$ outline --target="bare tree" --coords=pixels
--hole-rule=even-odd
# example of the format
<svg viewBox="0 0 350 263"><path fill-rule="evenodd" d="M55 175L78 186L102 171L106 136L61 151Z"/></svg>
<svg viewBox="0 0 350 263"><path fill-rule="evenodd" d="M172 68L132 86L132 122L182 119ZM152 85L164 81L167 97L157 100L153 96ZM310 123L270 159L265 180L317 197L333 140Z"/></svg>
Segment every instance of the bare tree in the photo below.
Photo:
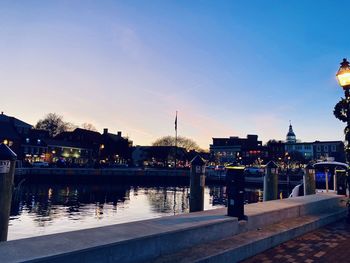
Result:
<svg viewBox="0 0 350 263"><path fill-rule="evenodd" d="M177 139L177 146L185 148L187 151L194 150L198 151L202 151L202 150L195 141L189 138L183 137L184 136L179 136ZM151 144L154 146L175 146L175 137L173 136L165 136L158 139Z"/></svg>
<svg viewBox="0 0 350 263"><path fill-rule="evenodd" d="M77 126L69 122L64 122L62 116L55 113L48 113L44 118L39 120L35 126L36 129L48 130L50 136L53 137L62 132L74 130Z"/></svg>
<svg viewBox="0 0 350 263"><path fill-rule="evenodd" d="M93 124L89 123L84 123L81 125L81 129L82 128L86 130L93 131L97 132L97 130L95 126Z"/></svg>

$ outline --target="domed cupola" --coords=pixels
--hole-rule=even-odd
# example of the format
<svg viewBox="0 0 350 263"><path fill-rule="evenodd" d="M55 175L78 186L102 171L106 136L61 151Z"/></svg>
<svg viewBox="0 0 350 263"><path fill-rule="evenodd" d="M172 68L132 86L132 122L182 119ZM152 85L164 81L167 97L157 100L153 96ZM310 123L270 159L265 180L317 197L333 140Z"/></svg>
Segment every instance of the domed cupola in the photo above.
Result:
<svg viewBox="0 0 350 263"><path fill-rule="evenodd" d="M289 129L289 130L286 137L286 142L289 143L296 143L296 136L293 130L291 123L290 122Z"/></svg>

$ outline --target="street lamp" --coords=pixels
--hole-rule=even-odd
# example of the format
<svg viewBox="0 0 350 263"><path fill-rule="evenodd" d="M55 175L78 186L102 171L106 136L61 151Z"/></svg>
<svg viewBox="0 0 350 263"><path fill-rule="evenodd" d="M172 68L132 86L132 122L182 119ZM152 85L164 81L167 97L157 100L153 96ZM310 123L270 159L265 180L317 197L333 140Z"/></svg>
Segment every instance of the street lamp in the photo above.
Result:
<svg viewBox="0 0 350 263"><path fill-rule="evenodd" d="M350 159L350 65L346 58L339 64L341 65L336 75L339 84L343 89L345 94L345 98L341 98L341 100L335 105L334 109L334 113L335 117L342 121L348 123L344 130L345 136L345 149L346 161L349 165Z"/></svg>
<svg viewBox="0 0 350 263"><path fill-rule="evenodd" d="M339 64L341 65L336 75L338 81L340 86L341 86L345 89L348 89L350 85L350 68L349 63L345 57L342 62Z"/></svg>

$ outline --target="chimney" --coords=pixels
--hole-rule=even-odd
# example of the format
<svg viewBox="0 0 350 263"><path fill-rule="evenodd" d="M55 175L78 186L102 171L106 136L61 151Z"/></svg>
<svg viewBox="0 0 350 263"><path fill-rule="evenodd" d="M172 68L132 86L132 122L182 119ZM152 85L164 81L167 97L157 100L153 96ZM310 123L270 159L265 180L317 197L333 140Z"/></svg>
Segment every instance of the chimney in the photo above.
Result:
<svg viewBox="0 0 350 263"><path fill-rule="evenodd" d="M122 132L120 131L118 131L117 134L118 137L121 137L122 136Z"/></svg>
<svg viewBox="0 0 350 263"><path fill-rule="evenodd" d="M107 134L108 132L108 128L104 128L103 130L103 134Z"/></svg>

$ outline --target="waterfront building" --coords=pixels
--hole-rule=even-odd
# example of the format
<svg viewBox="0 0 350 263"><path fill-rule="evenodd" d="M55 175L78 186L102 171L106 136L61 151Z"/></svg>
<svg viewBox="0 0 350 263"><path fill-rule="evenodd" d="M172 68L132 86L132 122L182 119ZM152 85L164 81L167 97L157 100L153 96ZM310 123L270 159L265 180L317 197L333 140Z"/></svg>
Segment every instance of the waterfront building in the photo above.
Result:
<svg viewBox="0 0 350 263"><path fill-rule="evenodd" d="M122 136L122 132L118 130L117 134L109 133L107 128L105 128L101 137L102 144L100 146L100 152L99 157L102 162L109 163L126 164L131 162L132 146L132 141Z"/></svg>
<svg viewBox="0 0 350 263"><path fill-rule="evenodd" d="M218 164L227 164L235 161L239 161L247 165L255 163L261 164L265 162L268 155L267 147L262 145L262 141L258 141L258 135L247 135L247 138L241 138L233 136L226 138L213 138L213 142L210 146L210 152Z"/></svg>
<svg viewBox="0 0 350 263"><path fill-rule="evenodd" d="M23 160L28 163L30 163L38 161L46 161L48 156L47 155L48 150L46 142L46 139L49 138L49 132L44 130L35 129L31 129L27 135L21 138L21 148L19 152L20 156L19 155L19 159Z"/></svg>
<svg viewBox="0 0 350 263"><path fill-rule="evenodd" d="M91 164L92 155L92 149L85 146L77 142L68 141L53 139L46 139L44 141L47 145L47 153L45 156L45 161L56 164L59 166L70 166L68 167L75 166L85 166L89 164L93 165Z"/></svg>
<svg viewBox="0 0 350 263"><path fill-rule="evenodd" d="M329 159L340 162L345 162L345 158L344 143L341 141L315 141L313 144L313 148L314 156L316 160L320 160Z"/></svg>
<svg viewBox="0 0 350 263"><path fill-rule="evenodd" d="M80 128L76 128L75 130L71 131L63 132L55 136L55 140L58 140L71 142L76 143L86 149L90 149L91 151L91 162L94 162L99 160L100 147L103 144L101 134L98 132L84 129Z"/></svg>
<svg viewBox="0 0 350 263"><path fill-rule="evenodd" d="M286 136L285 151L285 156L288 157L293 157L294 161L297 161L303 163L307 162L313 159L314 157L313 147L313 143L311 142L298 142L291 123L290 123L288 132Z"/></svg>
<svg viewBox="0 0 350 263"><path fill-rule="evenodd" d="M82 149L82 151L86 153L86 150L89 150L90 158L89 162L92 163L98 162L103 164L126 163L130 162L131 158L131 152L132 142L127 138L122 137L122 133L120 131L116 134L109 133L107 128L104 129L103 134L100 134L99 132L78 128L73 131L69 132L63 132L54 137L57 140L61 140L61 141L74 143L77 145L77 149ZM78 155L73 150L74 155ZM86 161L82 161L80 162L86 163Z"/></svg>
<svg viewBox="0 0 350 263"><path fill-rule="evenodd" d="M286 142L287 144L291 143L295 143L297 142L296 140L296 136L293 130L291 123L290 123L288 132L286 136Z"/></svg>
<svg viewBox="0 0 350 263"><path fill-rule="evenodd" d="M296 157L298 152L299 154L299 161L304 162L314 159L313 143L311 142L297 142L293 143L286 143L285 146L285 151L287 155L294 155L294 157Z"/></svg>
<svg viewBox="0 0 350 263"><path fill-rule="evenodd" d="M120 131L116 134L109 133L105 128L103 134L94 131L78 128L73 131L63 132L52 138L47 131L35 129L29 124L14 117L7 116L2 112L0 115L0 142L4 143L10 147L17 155L17 159L30 163L37 161L46 161L51 163L55 163L59 161L72 165L85 165L97 163L124 163L131 162L131 155L132 141L127 138L123 137Z"/></svg>
<svg viewBox="0 0 350 263"><path fill-rule="evenodd" d="M269 160L278 161L282 161L285 156L285 142L280 140L279 141L273 140L269 140L266 145L267 147Z"/></svg>
<svg viewBox="0 0 350 263"><path fill-rule="evenodd" d="M21 145L21 139L22 137L27 135L32 128L32 125L29 124L14 117L11 117L6 115L2 112L1 111L0 118L0 142L5 144L10 147L18 156L20 151Z"/></svg>
<svg viewBox="0 0 350 263"><path fill-rule="evenodd" d="M178 165L183 166L190 161L187 157L187 152L185 148L172 146L137 146L133 147L132 154L133 165L143 167L141 166L162 167L168 167L173 165L175 160L175 152L177 157ZM191 156L193 155L188 155Z"/></svg>
<svg viewBox="0 0 350 263"><path fill-rule="evenodd" d="M345 161L344 144L342 141L325 141L303 142L298 142L297 140L291 124L289 126L289 130L286 137L285 151L287 155L296 157L297 153L299 154L299 159L304 159L303 162L307 162L311 160L321 160L330 159L336 161L343 162Z"/></svg>

